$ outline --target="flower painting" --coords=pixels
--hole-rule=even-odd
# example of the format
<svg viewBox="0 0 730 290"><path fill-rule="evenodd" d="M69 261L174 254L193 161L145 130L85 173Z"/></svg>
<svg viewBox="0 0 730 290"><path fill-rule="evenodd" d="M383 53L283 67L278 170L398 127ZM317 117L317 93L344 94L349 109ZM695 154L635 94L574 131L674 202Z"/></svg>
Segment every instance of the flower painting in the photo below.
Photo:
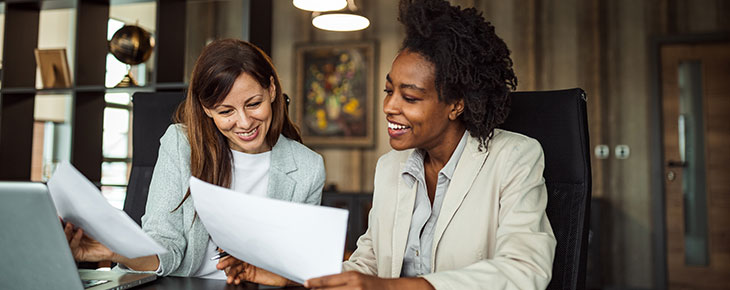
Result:
<svg viewBox="0 0 730 290"><path fill-rule="evenodd" d="M343 44L300 45L297 50L297 82L298 92L295 98L298 124L301 128L304 142L311 145L371 146L373 138L373 45L369 43L347 43Z"/></svg>

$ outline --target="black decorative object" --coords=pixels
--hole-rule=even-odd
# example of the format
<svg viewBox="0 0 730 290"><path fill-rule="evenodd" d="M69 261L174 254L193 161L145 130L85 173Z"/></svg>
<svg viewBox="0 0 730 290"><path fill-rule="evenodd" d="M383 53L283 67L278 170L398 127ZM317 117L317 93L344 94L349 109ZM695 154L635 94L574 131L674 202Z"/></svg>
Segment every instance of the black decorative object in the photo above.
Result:
<svg viewBox="0 0 730 290"><path fill-rule="evenodd" d="M154 40L149 32L138 26L132 25L126 25L115 32L109 44L109 52L121 62L128 65L128 73L116 87L122 87L137 86L138 84L131 74L131 66L145 62L150 57L154 47Z"/></svg>

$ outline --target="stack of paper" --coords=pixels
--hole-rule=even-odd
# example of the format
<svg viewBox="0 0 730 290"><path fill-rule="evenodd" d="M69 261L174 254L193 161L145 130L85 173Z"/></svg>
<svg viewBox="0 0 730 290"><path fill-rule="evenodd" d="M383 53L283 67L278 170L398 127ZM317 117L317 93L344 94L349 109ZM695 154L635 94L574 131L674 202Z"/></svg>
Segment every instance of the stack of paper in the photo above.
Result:
<svg viewBox="0 0 730 290"><path fill-rule="evenodd" d="M49 190L58 213L64 220L70 222L76 226L82 228L84 232L116 253L129 258L134 258L168 252L144 232L127 214L112 206L105 200L98 189L87 179L71 165L67 162L62 162L48 183Z"/></svg>
<svg viewBox="0 0 730 290"><path fill-rule="evenodd" d="M191 176L190 183L191 193L197 213L216 245L238 259L282 276L295 282L302 283L308 279L341 272L348 216L348 210L282 201L244 194L210 184Z"/></svg>

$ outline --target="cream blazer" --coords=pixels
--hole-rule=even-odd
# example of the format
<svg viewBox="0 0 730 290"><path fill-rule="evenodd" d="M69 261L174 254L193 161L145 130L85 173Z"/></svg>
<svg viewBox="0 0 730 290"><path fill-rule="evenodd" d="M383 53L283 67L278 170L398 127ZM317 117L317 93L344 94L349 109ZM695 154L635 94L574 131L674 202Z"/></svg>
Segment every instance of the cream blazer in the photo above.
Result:
<svg viewBox="0 0 730 290"><path fill-rule="evenodd" d="M545 211L547 200L547 193L543 177L544 162L542 149L537 141L523 135L496 129L487 150L479 151L479 140L469 136L464 152L459 161L444 199L441 211L437 221L432 252L432 273L422 276L437 289L545 289L550 281L556 241ZM416 186L409 187L402 179L401 171L413 149L404 151L392 151L380 157L376 169L374 187L373 206L369 214L369 228L357 241L357 249L343 266L344 270L353 270L385 278L395 278L400 276L411 219L415 201Z"/></svg>

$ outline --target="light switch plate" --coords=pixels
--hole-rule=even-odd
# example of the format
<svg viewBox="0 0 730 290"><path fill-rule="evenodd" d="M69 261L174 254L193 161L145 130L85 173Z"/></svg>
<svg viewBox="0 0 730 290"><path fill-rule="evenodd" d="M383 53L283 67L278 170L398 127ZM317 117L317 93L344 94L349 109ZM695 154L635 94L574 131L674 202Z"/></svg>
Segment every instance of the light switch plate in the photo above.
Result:
<svg viewBox="0 0 730 290"><path fill-rule="evenodd" d="M628 145L620 144L622 145L617 145L615 148L615 155L617 159L625 159L629 158L630 154L630 149Z"/></svg>
<svg viewBox="0 0 730 290"><path fill-rule="evenodd" d="M595 146L594 151L594 155L595 155L597 159L606 159L608 158L610 154L610 150L609 146L604 144L600 144L600 145Z"/></svg>

